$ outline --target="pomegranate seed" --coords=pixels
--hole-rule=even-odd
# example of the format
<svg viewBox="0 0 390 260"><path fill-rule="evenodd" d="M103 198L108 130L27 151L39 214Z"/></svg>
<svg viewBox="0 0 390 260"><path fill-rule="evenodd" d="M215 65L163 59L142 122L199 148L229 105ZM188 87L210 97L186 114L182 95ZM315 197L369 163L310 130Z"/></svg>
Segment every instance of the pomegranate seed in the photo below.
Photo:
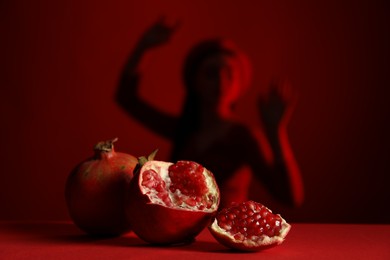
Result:
<svg viewBox="0 0 390 260"><path fill-rule="evenodd" d="M226 217L231 220L234 220L236 217L236 215L232 213L229 213Z"/></svg>
<svg viewBox="0 0 390 260"><path fill-rule="evenodd" d="M156 187L156 189L155 187L156 191L161 192L165 191L165 183L159 183Z"/></svg>
<svg viewBox="0 0 390 260"><path fill-rule="evenodd" d="M245 219L249 216L246 214L241 212L241 213L238 214L238 218L241 219Z"/></svg>
<svg viewBox="0 0 390 260"><path fill-rule="evenodd" d="M237 226L233 225L231 227L230 233L232 234L236 234L238 231Z"/></svg>
<svg viewBox="0 0 390 260"><path fill-rule="evenodd" d="M253 201L249 201L247 205L251 212L257 211L256 210L256 205Z"/></svg>
<svg viewBox="0 0 390 260"><path fill-rule="evenodd" d="M240 219L237 224L241 227L245 227L247 224L247 223L246 219Z"/></svg>
<svg viewBox="0 0 390 260"><path fill-rule="evenodd" d="M245 239L244 235L243 235L239 233L235 235L234 234L234 239L237 240L243 241Z"/></svg>
<svg viewBox="0 0 390 260"><path fill-rule="evenodd" d="M248 224L248 228L251 229L255 229L259 224L259 222L251 222Z"/></svg>
<svg viewBox="0 0 390 260"><path fill-rule="evenodd" d="M160 178L157 174L157 173L152 170L148 170L150 171L145 171L143 174L143 178L142 185L146 186L148 188L152 188L156 187L160 180Z"/></svg>
<svg viewBox="0 0 390 260"><path fill-rule="evenodd" d="M193 207L196 206L196 201L192 198L188 198L185 202L186 204Z"/></svg>
<svg viewBox="0 0 390 260"><path fill-rule="evenodd" d="M229 225L226 223L221 223L221 228L222 228L228 231L229 230L231 229L231 225Z"/></svg>

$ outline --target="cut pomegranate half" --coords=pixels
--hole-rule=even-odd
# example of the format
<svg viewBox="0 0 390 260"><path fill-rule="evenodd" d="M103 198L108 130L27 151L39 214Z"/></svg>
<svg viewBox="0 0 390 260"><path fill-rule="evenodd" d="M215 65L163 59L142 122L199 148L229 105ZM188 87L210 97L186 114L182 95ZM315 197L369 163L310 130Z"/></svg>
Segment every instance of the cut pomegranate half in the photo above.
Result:
<svg viewBox="0 0 390 260"><path fill-rule="evenodd" d="M151 160L144 163L144 164L135 175L130 185L127 209L127 215L133 231L142 239L148 242L158 244L170 244L186 242L191 240L210 223L211 218L218 208L219 202L219 190L212 173L198 163L190 161L180 161L175 163Z"/></svg>
<svg viewBox="0 0 390 260"><path fill-rule="evenodd" d="M221 210L216 215L212 223L209 227L211 234L222 244L233 249L247 251L257 251L278 245L283 242L291 227L279 214L273 214L271 210L259 203L252 201L247 201Z"/></svg>

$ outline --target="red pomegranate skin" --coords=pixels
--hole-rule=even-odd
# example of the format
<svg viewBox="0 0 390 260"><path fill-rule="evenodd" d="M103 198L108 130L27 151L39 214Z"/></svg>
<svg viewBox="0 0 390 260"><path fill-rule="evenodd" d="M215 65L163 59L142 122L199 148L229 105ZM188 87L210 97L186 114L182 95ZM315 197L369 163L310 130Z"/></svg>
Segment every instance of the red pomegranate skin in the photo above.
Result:
<svg viewBox="0 0 390 260"><path fill-rule="evenodd" d="M125 153L115 152L112 143L110 149L95 149L96 153L94 157L82 162L74 168L67 180L65 190L65 198L69 214L75 225L85 232L91 235L108 236L117 236L130 231L130 226L126 218L124 206L125 200L125 194L133 175L133 170L138 162L137 158L131 155Z"/></svg>
<svg viewBox="0 0 390 260"><path fill-rule="evenodd" d="M151 203L151 201L147 195L142 193L140 189L140 175L138 171L131 181L127 199L127 214L132 227L131 227L135 234L143 240L151 244L164 245L180 244L192 242L195 238L204 228L208 226L215 212L210 212L196 211L189 209L179 209ZM219 203L219 199L218 197L217 207Z"/></svg>

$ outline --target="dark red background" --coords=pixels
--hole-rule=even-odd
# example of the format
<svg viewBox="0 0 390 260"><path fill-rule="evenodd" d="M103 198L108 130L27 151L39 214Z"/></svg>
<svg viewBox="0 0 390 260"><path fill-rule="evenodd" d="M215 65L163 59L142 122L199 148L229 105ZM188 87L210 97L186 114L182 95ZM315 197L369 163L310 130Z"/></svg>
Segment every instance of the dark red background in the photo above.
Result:
<svg viewBox="0 0 390 260"><path fill-rule="evenodd" d="M168 160L170 143L146 129L124 113L116 104L113 98L120 70L140 34L161 15L182 20L182 26L169 45L153 52L153 56L146 65L142 96L163 110L175 114L179 113L183 95L180 77L180 69L185 53L197 41L210 36L225 36L234 40L250 55L254 68L253 88L240 102L238 111L249 123L257 121L254 98L274 75L288 77L300 94L300 100L289 127L290 138L305 181L306 201L302 207L294 210L281 207L264 196L264 201L291 221L326 222L390 222L390 214L388 209L390 173L389 138L389 44L389 8L385 1L209 1L68 1L8 1L0 1L1 101L1 146L0 219L68 219L63 196L65 180L74 165L92 154L92 147L98 141L118 136L117 150L140 156L160 147L159 159Z"/></svg>

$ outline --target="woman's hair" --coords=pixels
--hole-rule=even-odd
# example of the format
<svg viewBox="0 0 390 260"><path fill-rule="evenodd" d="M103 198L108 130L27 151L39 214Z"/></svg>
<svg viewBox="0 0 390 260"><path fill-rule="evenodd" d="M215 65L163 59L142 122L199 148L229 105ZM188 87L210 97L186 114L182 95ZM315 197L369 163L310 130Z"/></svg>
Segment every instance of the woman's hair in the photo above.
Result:
<svg viewBox="0 0 390 260"><path fill-rule="evenodd" d="M203 61L212 56L220 54L221 55L226 55L232 57L237 61L239 65L236 69L239 69L240 83L238 87L241 88L236 90L237 94L242 94L249 86L251 78L251 68L249 60L247 56L231 41L224 39L210 39L202 41L194 46L189 53L185 59L183 69L183 80L187 90L191 91L194 87L198 70Z"/></svg>

